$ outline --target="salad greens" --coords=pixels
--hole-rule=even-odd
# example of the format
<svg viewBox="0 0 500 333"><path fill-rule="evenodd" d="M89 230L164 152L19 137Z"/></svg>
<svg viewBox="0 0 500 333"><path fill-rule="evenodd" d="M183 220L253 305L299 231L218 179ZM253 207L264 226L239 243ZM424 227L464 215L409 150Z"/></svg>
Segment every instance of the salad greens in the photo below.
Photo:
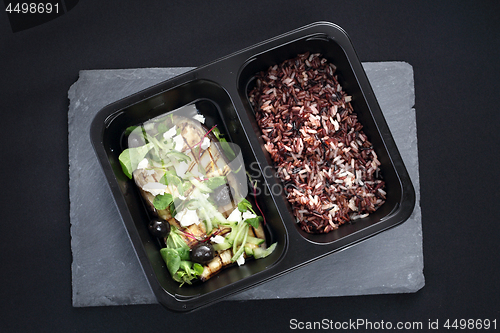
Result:
<svg viewBox="0 0 500 333"><path fill-rule="evenodd" d="M160 253L167 266L167 268L173 279L181 284L181 286L185 283L192 284L191 280L197 279L203 272L203 266L197 263L190 262L190 249L179 234L178 229L173 229L167 239L167 247L161 249Z"/></svg>
<svg viewBox="0 0 500 333"><path fill-rule="evenodd" d="M241 212L246 212L249 208L255 215L255 212L253 211L251 203L246 199L242 199L238 204L238 210Z"/></svg>
<svg viewBox="0 0 500 333"><path fill-rule="evenodd" d="M223 135L218 128L214 128L212 131L218 140L228 159L233 160L236 156L235 152L233 150Z"/></svg>
<svg viewBox="0 0 500 333"><path fill-rule="evenodd" d="M168 208L173 202L173 198L171 194L167 193L163 194L156 195L153 202L154 207L159 210L163 210Z"/></svg>
<svg viewBox="0 0 500 333"><path fill-rule="evenodd" d="M171 228L160 253L172 278L181 284L192 284L193 280L204 280L208 278L207 268L192 257L192 248L198 244L205 242L215 249L215 257L229 250L230 263L244 264L245 257L263 258L271 253L275 249L276 243L266 248L265 238L261 223L265 220L255 212L251 202L240 195L241 191L232 187L238 185L228 177L232 173L239 173L244 167L240 164L237 170L232 170L227 173L222 172L226 167L217 164L219 150L211 144L209 133L217 139L228 160L234 160L237 155L218 128L214 126L208 131L201 126L188 123L189 130L183 133L177 125L190 119L170 114L166 117L155 119L140 126L132 126L126 129L126 134L141 138L142 146L126 148L118 157L125 176L134 180L141 189L145 200L149 201L155 209L154 213L169 221ZM231 199L217 199L222 194ZM205 131L193 134L197 128ZM184 135L194 135L188 139ZM217 169L215 173L209 171Z"/></svg>
<svg viewBox="0 0 500 333"><path fill-rule="evenodd" d="M129 148L125 150L120 154L119 159L123 171L127 177L132 178L132 174L139 164L145 157L152 148L153 146L152 142L147 144L142 146L137 147Z"/></svg>

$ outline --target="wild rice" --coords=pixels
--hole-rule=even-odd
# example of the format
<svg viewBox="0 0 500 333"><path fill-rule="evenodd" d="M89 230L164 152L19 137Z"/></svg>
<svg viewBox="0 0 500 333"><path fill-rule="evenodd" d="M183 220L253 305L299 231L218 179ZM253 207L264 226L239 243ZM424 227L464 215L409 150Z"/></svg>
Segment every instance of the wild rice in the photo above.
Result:
<svg viewBox="0 0 500 333"><path fill-rule="evenodd" d="M378 209L386 200L385 184L380 175L379 169L380 163L372 145L365 134L350 103L353 98L344 92L335 75L336 67L319 54L304 53L257 74L256 85L249 93L249 99L255 111L257 121L262 131L265 147L273 159L278 175L285 182L285 193L301 228L308 233L326 233L338 228L342 224L364 217Z"/></svg>

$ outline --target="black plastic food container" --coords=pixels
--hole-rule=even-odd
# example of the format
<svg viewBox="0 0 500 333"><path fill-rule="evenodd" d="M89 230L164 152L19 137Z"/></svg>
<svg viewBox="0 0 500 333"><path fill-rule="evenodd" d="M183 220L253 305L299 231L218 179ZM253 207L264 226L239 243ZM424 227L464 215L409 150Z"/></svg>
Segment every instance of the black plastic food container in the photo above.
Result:
<svg viewBox="0 0 500 333"><path fill-rule="evenodd" d="M329 22L318 22L290 32L248 48L146 89L103 108L96 116L91 126L91 140L112 192L115 201L145 274L159 303L172 310L187 311L213 303L225 297L286 273L305 264L352 245L407 220L413 211L415 200L414 190L408 174L361 64L346 33L339 27ZM123 142L124 132L129 127L194 102L209 124L217 124L229 139L240 147L247 169L252 169L259 185L258 202L266 217L266 230L270 242L278 242L276 250L269 256L263 259L248 261L245 265L228 268L206 282L181 287L172 279L160 254L160 244L150 234L147 227L149 216L134 182L123 175L118 158L124 147ZM273 166L265 148L247 94L253 83L255 73L305 52L320 53L337 67L338 80L348 95L352 96L352 105L381 162L380 168L386 184L387 199L384 205L371 215L326 234L308 234L300 230L284 196L280 194L273 194L272 188L281 181L268 171Z"/></svg>

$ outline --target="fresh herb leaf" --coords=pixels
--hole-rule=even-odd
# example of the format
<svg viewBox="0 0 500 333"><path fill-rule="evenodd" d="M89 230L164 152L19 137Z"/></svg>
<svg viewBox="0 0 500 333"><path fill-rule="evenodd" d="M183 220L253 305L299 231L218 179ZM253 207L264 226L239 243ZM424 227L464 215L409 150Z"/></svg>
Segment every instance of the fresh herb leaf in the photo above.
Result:
<svg viewBox="0 0 500 333"><path fill-rule="evenodd" d="M227 158L232 161L236 158L236 155L227 141L224 137L223 135L218 128L214 128L213 131L214 134L218 140L222 149L223 149Z"/></svg>
<svg viewBox="0 0 500 333"><path fill-rule="evenodd" d="M127 136L133 132L137 127L138 129L138 126L130 126L129 128L128 126L124 132L124 135Z"/></svg>
<svg viewBox="0 0 500 333"><path fill-rule="evenodd" d="M153 203L154 207L158 210L162 210L166 209L172 204L173 200L172 194L166 193L162 195L161 194L156 196L153 201Z"/></svg>
<svg viewBox="0 0 500 333"><path fill-rule="evenodd" d="M200 276L203 272L204 268L201 264L197 263L194 263L193 268L197 275L198 276Z"/></svg>
<svg viewBox="0 0 500 333"><path fill-rule="evenodd" d="M180 269L181 269L186 272L187 276L191 279L196 278L196 272L191 268L192 264L192 262L190 261L181 261L180 265Z"/></svg>
<svg viewBox="0 0 500 333"><path fill-rule="evenodd" d="M177 253L178 253L181 260L186 261L190 259L190 251L189 247L181 247L176 249Z"/></svg>
<svg viewBox="0 0 500 333"><path fill-rule="evenodd" d="M171 277L176 281L180 283L179 287L181 287L185 284L184 283L192 284L189 278L186 278L186 272L184 271L179 270L176 274Z"/></svg>
<svg viewBox="0 0 500 333"><path fill-rule="evenodd" d="M168 237L167 238L166 244L168 248L174 249L183 248L187 248L189 251L189 247L182 236L181 235L181 231L175 227L173 227Z"/></svg>
<svg viewBox="0 0 500 333"><path fill-rule="evenodd" d="M201 275L203 271L203 267L199 264L195 263L194 265L191 261L184 261L183 259L180 263L178 271L172 276L175 281L181 283L180 288L185 283L192 284L191 280L197 279Z"/></svg>
<svg viewBox="0 0 500 333"><path fill-rule="evenodd" d="M247 199L243 198L238 204L238 210L241 212L245 212L249 209L252 210L252 206L250 202Z"/></svg>
<svg viewBox="0 0 500 333"><path fill-rule="evenodd" d="M132 174L137 167L141 160L142 161L153 146L153 144L149 143L142 146L125 149L119 156L119 161L121 165L123 171L128 178L132 179Z"/></svg>
<svg viewBox="0 0 500 333"><path fill-rule="evenodd" d="M259 222L262 222L263 220L264 219L260 216L258 216L254 218L249 218L244 221L245 222L252 226L252 227L257 228L259 227Z"/></svg>
<svg viewBox="0 0 500 333"><path fill-rule="evenodd" d="M178 253L175 249L167 248L161 248L160 253L165 262L167 266L167 268L171 275L174 276L177 272L179 270L181 261L180 257Z"/></svg>
<svg viewBox="0 0 500 333"><path fill-rule="evenodd" d="M226 184L227 182L227 178L224 176L215 176L217 177L212 177L207 179L203 182L206 186L213 190L222 185Z"/></svg>

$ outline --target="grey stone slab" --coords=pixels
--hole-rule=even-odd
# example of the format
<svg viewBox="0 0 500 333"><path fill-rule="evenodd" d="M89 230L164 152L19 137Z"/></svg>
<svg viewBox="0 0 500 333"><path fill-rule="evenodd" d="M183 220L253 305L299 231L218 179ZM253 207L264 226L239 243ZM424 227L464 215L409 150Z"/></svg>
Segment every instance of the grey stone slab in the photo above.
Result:
<svg viewBox="0 0 500 333"><path fill-rule="evenodd" d="M186 71L190 68L174 68L168 69L153 68L147 69L81 71L78 81L70 88L68 95L70 102L68 119L69 125L69 149L71 245L73 257L72 270L73 305L77 307L90 306L156 303L156 299L148 284L113 200L105 178L92 148L89 135L90 125L95 114L106 105L155 84Z"/></svg>
<svg viewBox="0 0 500 333"><path fill-rule="evenodd" d="M104 70L81 71L78 81L72 85L68 93L70 101L69 117L70 215L73 259L72 268L73 306L92 306L157 303L148 284L113 201L111 194L90 144L89 127L95 113L107 104L188 70L190 68L151 68L147 69ZM313 297L415 292L424 286L421 218L419 200L418 154L414 100L413 69L409 64L401 62L381 62L363 64L411 177L417 194L417 203L410 219L405 223L349 248L321 259L288 274L228 298L236 300Z"/></svg>

